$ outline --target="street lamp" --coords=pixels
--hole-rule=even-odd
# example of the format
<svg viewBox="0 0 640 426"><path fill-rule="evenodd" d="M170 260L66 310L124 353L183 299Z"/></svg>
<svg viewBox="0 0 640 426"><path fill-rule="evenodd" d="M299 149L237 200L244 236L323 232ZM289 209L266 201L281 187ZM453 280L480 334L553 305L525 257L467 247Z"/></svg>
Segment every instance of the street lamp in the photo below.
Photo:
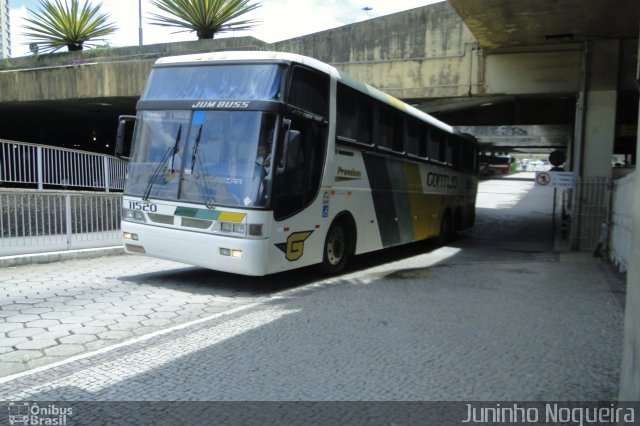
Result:
<svg viewBox="0 0 640 426"><path fill-rule="evenodd" d="M142 46L143 44L143 38L142 19L142 0L138 0L139 6L139 46Z"/></svg>

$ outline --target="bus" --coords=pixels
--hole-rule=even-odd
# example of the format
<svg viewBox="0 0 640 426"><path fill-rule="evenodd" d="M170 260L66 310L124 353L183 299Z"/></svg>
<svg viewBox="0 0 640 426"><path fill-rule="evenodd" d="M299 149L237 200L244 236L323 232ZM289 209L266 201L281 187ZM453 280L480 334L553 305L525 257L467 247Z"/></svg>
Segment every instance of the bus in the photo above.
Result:
<svg viewBox="0 0 640 426"><path fill-rule="evenodd" d="M123 201L122 229L126 253L152 256L236 274L260 276L312 265L332 274L342 271L351 256L432 237L444 243L474 222L478 177L477 140L416 109L318 60L287 52L229 51L161 58L153 66L133 116L120 116L116 150L129 158Z"/></svg>
<svg viewBox="0 0 640 426"><path fill-rule="evenodd" d="M479 160L480 162L480 174L484 176L503 175L511 174L517 172L517 159L510 155L491 155L483 156L481 155Z"/></svg>

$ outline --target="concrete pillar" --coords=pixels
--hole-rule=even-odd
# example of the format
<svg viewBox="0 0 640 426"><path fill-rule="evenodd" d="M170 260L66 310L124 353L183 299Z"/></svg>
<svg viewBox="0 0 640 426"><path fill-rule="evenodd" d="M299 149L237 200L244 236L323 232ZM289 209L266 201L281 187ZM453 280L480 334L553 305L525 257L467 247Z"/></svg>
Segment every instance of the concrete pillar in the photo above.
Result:
<svg viewBox="0 0 640 426"><path fill-rule="evenodd" d="M640 174L636 164L635 179L635 191L633 205L632 242L629 257L630 261L627 273L627 282L624 335L619 399L626 401L640 401L640 263L636 260L640 259ZM636 80L640 82L640 48L639 46ZM640 144L636 145L636 159L640 153ZM640 141L640 131L637 136Z"/></svg>
<svg viewBox="0 0 640 426"><path fill-rule="evenodd" d="M573 193L573 201L571 217L570 246L573 250L594 250L606 236L604 224L607 220L608 182L612 174L611 163L615 140L619 61L620 57L620 40L596 40L586 42L582 68L582 82L578 100L575 131L575 142L572 148L572 169L580 180Z"/></svg>
<svg viewBox="0 0 640 426"><path fill-rule="evenodd" d="M618 69L620 45L619 40L600 40L589 42L585 48L585 56L583 66L583 84L579 95L576 131L576 145L573 150L573 170L580 176L584 178L593 177L604 177L609 178L611 174L611 159L613 152L615 134L618 78Z"/></svg>

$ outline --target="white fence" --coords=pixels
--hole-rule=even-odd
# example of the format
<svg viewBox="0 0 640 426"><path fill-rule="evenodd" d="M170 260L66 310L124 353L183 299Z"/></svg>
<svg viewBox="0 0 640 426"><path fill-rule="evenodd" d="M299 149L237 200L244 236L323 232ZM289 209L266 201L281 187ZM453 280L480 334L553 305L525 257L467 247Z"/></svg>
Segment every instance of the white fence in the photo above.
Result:
<svg viewBox="0 0 640 426"><path fill-rule="evenodd" d="M26 190L1 190L0 195L0 256L112 246L121 244L120 224L122 200L121 194L112 193Z"/></svg>
<svg viewBox="0 0 640 426"><path fill-rule="evenodd" d="M606 237L607 230L606 225L609 216L611 188L611 179L603 177L591 177L582 179L576 179L574 190L574 201L572 211L570 242L571 248L575 250L592 251L600 244L601 240Z"/></svg>
<svg viewBox="0 0 640 426"><path fill-rule="evenodd" d="M120 225L122 196L120 192L124 187L126 162L115 157L86 152L5 140L0 140L0 237L0 256L3 256L121 245Z"/></svg>
<svg viewBox="0 0 640 426"><path fill-rule="evenodd" d="M41 190L55 188L69 188L103 190L107 193L111 190L123 190L126 167L126 162L116 157L101 154L5 140L0 140L0 183L6 186L13 184L36 187Z"/></svg>
<svg viewBox="0 0 640 426"><path fill-rule="evenodd" d="M632 237L633 216L632 212L635 187L635 180L638 173L635 172L620 179L614 181L613 186L612 215L610 227L609 244L609 255L614 264L616 264L621 272L626 271L629 263L629 259Z"/></svg>

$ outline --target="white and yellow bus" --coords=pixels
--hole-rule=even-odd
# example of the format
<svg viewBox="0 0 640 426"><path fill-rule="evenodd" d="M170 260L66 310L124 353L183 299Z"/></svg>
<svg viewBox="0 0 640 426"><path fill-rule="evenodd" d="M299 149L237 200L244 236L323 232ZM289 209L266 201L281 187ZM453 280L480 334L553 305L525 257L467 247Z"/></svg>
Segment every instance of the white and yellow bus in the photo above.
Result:
<svg viewBox="0 0 640 426"><path fill-rule="evenodd" d="M444 243L456 233L474 223L478 162L476 141L428 115L317 60L295 54L249 51L212 53L163 58L155 63L137 107L137 116L121 116L118 137L118 151L122 154L128 121L135 121L124 194L122 229L126 251L244 275L265 275L316 264L332 274L342 270L350 256L437 236Z"/></svg>

